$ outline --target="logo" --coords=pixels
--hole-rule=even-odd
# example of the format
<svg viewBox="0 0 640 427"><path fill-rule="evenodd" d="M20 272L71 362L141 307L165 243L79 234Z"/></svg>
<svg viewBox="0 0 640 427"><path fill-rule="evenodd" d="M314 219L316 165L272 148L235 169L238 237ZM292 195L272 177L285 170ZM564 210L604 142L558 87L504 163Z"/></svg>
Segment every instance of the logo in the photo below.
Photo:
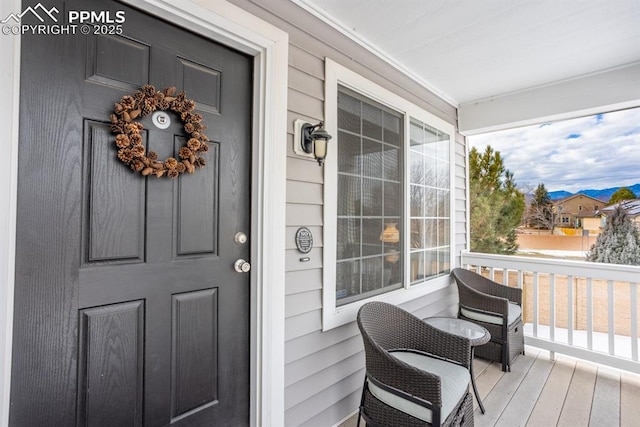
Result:
<svg viewBox="0 0 640 427"><path fill-rule="evenodd" d="M8 23L12 18L18 25L21 21L22 17L29 13L35 16L40 22L44 23L45 21L41 14L47 15L53 22L58 22L57 18L53 13L59 14L59 10L55 7L53 7L49 10L44 6L40 2L36 6L32 7L30 6L20 13L16 14L12 13L6 18L0 22L0 23L4 24ZM40 14L36 11L36 10L40 10Z"/></svg>
<svg viewBox="0 0 640 427"><path fill-rule="evenodd" d="M22 12L10 14L0 21L2 35L18 35L22 34L45 35L74 35L78 33L85 35L92 34L100 35L111 34L122 34L122 25L125 21L125 11L87 10L69 10L66 16L59 17L60 12L56 7L47 8L40 2L34 6L28 6ZM27 24L23 23L24 18L28 18L31 23L34 17L40 24ZM59 24L60 17L64 22Z"/></svg>
<svg viewBox="0 0 640 427"><path fill-rule="evenodd" d="M109 11L98 11L100 12L83 10L73 10L68 12L68 23L75 23L77 22L82 24L86 23L97 24L122 24L125 20L125 11L115 11L113 14Z"/></svg>

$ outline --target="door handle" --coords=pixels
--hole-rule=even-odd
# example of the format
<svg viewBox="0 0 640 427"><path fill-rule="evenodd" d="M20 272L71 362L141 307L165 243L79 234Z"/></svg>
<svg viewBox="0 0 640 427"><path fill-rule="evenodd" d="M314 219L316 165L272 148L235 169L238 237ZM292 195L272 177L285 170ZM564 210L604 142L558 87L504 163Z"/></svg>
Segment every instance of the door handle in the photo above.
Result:
<svg viewBox="0 0 640 427"><path fill-rule="evenodd" d="M245 273L249 272L251 268L251 264L243 259L238 259L234 264L234 268L236 272L241 273Z"/></svg>

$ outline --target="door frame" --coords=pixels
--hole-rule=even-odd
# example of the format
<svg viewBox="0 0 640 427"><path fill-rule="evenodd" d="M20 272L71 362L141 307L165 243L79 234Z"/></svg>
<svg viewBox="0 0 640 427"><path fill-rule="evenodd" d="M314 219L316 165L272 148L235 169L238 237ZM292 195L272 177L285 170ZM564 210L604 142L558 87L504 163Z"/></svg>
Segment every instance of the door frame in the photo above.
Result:
<svg viewBox="0 0 640 427"><path fill-rule="evenodd" d="M286 146L287 125L288 33L224 0L215 1L195 0L199 4L186 0L123 0L123 2L215 41L254 57L252 165L252 181L251 258L253 266L251 273L250 354L250 425L284 425L284 338L285 222ZM9 151L4 153L10 167L0 168L0 200L9 200L9 209L0 209L0 275L0 425L7 425L9 420L13 321L14 303L18 149L19 134L20 62L21 45L19 36L0 35L0 51L7 53L9 65L0 74L0 81L7 90L0 100L0 141L8 141ZM21 11L21 0L11 0L1 3L0 16Z"/></svg>

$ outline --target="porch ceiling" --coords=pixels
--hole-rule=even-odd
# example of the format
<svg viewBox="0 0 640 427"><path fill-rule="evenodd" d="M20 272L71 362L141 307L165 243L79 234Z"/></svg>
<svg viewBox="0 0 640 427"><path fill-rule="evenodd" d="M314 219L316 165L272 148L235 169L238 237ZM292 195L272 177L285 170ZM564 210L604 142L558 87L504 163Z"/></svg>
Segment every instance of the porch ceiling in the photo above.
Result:
<svg viewBox="0 0 640 427"><path fill-rule="evenodd" d="M454 105L469 104L546 86L640 63L640 3L636 0L542 0L530 1L480 0L292 0L374 50Z"/></svg>

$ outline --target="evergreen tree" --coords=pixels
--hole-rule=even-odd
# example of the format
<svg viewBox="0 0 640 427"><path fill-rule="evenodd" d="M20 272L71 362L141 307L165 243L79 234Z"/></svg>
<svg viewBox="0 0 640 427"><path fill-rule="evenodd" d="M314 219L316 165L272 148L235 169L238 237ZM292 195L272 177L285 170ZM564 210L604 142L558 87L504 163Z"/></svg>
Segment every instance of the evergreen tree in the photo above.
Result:
<svg viewBox="0 0 640 427"><path fill-rule="evenodd" d="M545 186L543 183L539 183L534 193L534 202L539 205L547 205L551 203L551 199Z"/></svg>
<svg viewBox="0 0 640 427"><path fill-rule="evenodd" d="M603 231L598 237L587 256L587 261L617 264L640 265L640 231L637 226L633 223L625 211L621 206L617 206L611 215L607 219L606 225Z"/></svg>
<svg viewBox="0 0 640 427"><path fill-rule="evenodd" d="M615 191L612 195L607 205L612 205L616 203L620 202L624 200L632 200L636 199L636 195L633 191L626 187L622 187Z"/></svg>
<svg viewBox="0 0 640 427"><path fill-rule="evenodd" d="M553 204L546 188L544 184L540 182L534 192L534 196L528 211L529 225L539 229L541 228L546 229L553 229Z"/></svg>
<svg viewBox="0 0 640 427"><path fill-rule="evenodd" d="M515 228L520 224L525 205L524 196L516 187L513 174L505 168L500 153L487 146L482 155L475 147L470 150L469 164L470 186L471 251L487 253L512 254L518 249Z"/></svg>

